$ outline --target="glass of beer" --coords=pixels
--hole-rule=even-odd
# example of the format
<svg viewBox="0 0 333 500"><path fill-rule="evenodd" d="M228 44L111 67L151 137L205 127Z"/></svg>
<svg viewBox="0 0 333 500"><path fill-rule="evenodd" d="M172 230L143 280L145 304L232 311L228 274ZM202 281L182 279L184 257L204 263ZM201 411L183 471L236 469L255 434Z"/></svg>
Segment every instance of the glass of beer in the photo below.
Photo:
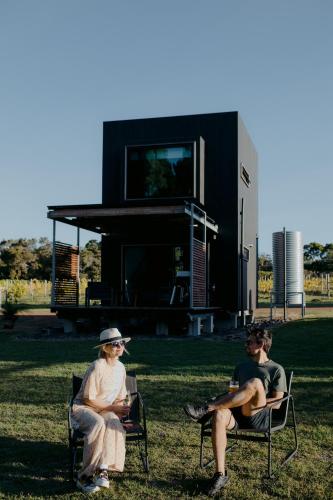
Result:
<svg viewBox="0 0 333 500"><path fill-rule="evenodd" d="M128 390L124 400L124 405L129 406L131 406L132 402L132 398L131 391ZM127 415L121 419L123 423L124 422L128 422L130 420L129 418L129 414Z"/></svg>
<svg viewBox="0 0 333 500"><path fill-rule="evenodd" d="M230 380L229 385L229 393L232 393L236 392L239 388L239 382L235 380Z"/></svg>

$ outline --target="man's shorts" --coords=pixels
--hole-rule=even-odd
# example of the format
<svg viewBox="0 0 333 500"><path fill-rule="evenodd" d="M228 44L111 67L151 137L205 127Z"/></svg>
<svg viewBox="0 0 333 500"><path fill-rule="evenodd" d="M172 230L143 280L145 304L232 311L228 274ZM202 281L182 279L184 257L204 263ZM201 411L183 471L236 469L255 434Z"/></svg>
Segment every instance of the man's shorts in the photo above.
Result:
<svg viewBox="0 0 333 500"><path fill-rule="evenodd" d="M236 423L232 430L245 429L263 430L267 430L269 426L269 413L270 409L266 407L254 415L252 416L245 416L242 414L241 407L238 407L230 409L235 419Z"/></svg>

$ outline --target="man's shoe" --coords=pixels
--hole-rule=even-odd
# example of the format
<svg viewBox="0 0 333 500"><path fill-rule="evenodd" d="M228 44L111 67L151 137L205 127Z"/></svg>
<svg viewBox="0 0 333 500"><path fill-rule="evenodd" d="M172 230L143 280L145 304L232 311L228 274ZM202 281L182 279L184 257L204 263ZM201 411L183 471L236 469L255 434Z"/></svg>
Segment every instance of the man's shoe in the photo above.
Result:
<svg viewBox="0 0 333 500"><path fill-rule="evenodd" d="M208 407L207 405L199 406L195 406L190 404L186 404L183 408L186 415L189 416L192 420L197 422L199 421L209 413L208 411Z"/></svg>
<svg viewBox="0 0 333 500"><path fill-rule="evenodd" d="M228 474L215 473L207 490L207 495L210 496L215 496L218 492L222 490L230 478L226 475Z"/></svg>
<svg viewBox="0 0 333 500"><path fill-rule="evenodd" d="M100 487L93 482L91 478L83 479L83 478L77 480L76 485L80 490L87 494L92 494L98 492L100 489Z"/></svg>
<svg viewBox="0 0 333 500"><path fill-rule="evenodd" d="M95 485L96 485L103 488L109 488L110 485L108 476L108 472L106 469L102 469L95 475L93 480Z"/></svg>

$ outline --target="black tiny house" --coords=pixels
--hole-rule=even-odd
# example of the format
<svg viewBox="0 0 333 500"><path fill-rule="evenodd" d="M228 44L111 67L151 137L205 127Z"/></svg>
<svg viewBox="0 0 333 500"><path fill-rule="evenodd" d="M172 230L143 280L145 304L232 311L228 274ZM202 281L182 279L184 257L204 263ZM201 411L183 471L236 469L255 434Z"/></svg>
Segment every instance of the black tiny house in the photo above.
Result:
<svg viewBox="0 0 333 500"><path fill-rule="evenodd" d="M257 154L238 112L208 114L105 122L103 134L103 172L102 205L58 206L49 207L48 217L54 221L59 221L102 234L101 266L102 270L101 283L88 284L85 305L80 305L78 299L78 249L54 242L53 271L53 299L52 308L65 318L74 318L80 315L102 314L112 323L145 317L156 322L158 332L164 332L177 321L183 320L189 323L189 333L200 334L200 321L205 319L205 325L211 332L213 316L217 317L250 318L255 314L257 290ZM94 297L100 300L99 306L92 305Z"/></svg>

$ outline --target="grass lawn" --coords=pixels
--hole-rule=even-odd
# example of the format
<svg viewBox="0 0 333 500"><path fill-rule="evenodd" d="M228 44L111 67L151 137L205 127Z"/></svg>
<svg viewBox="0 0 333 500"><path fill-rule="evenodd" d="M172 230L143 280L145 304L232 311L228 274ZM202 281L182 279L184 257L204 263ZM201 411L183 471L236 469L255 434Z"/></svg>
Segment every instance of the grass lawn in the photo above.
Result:
<svg viewBox="0 0 333 500"><path fill-rule="evenodd" d="M236 363L244 357L243 343L208 339L136 339L130 345L131 356L124 358L126 366L137 371L140 390L148 407L149 445L151 469L149 476L143 472L135 449L128 447L125 473L114 477L110 491L98 493L95 498L140 499L173 499L206 498L201 492L213 470L201 470L198 465L199 451L199 426L185 418L181 408L186 401L197 401L223 391ZM84 498L68 480L66 404L72 372L83 373L90 361L94 360L93 341L47 341L15 340L16 333L0 333L0 416L0 498ZM300 444L298 456L282 471L276 480L263 479L266 463L266 445L242 443L227 456L230 479L224 494L228 499L263 499L272 498L333 499L329 482L332 475L333 374L332 359L333 333L333 318L309 319L285 324L275 330L272 358L284 365L287 370L294 369L294 387ZM276 436L279 443L276 453L279 458L287 448L290 435L287 430L285 435Z"/></svg>

